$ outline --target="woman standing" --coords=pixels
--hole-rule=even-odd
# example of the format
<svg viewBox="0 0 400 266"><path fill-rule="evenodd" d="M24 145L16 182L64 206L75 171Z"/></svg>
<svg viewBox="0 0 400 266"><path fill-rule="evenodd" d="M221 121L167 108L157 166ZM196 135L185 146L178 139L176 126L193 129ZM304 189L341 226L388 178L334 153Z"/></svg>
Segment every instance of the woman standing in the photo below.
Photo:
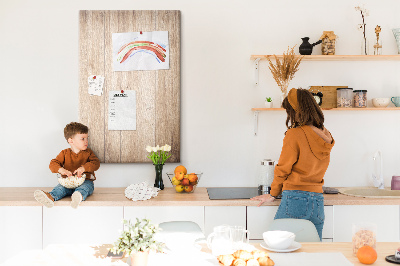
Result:
<svg viewBox="0 0 400 266"><path fill-rule="evenodd" d="M311 221L315 226L321 240L325 216L324 213L324 200L322 187L324 183L324 176L330 161L330 154L334 141L330 133L324 126L324 117L320 108L309 91L302 89L291 89L287 96L282 103L282 107L286 110L287 114L286 125L288 129L284 138L282 150L278 163L275 168L270 194L257 196L251 199L260 201L259 207L265 202L272 202L282 191L282 199L274 219L290 218L305 219Z"/></svg>

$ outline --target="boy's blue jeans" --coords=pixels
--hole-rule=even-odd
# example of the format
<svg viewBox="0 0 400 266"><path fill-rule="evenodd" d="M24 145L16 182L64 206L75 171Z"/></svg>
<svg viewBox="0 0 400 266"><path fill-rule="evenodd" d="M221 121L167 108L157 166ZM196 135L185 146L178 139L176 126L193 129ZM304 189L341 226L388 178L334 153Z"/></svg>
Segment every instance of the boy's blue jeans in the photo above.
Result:
<svg viewBox="0 0 400 266"><path fill-rule="evenodd" d="M290 218L301 219L305 219L311 221L315 226L318 232L320 238L322 241L322 232L325 218L324 209L324 198L322 193L318 193L296 190L284 190L282 193L282 198L277 212L274 219Z"/></svg>
<svg viewBox="0 0 400 266"><path fill-rule="evenodd" d="M66 188L59 184L55 187L53 189L50 193L50 194L54 199L56 201L61 199L67 196L71 196L75 191L79 191L82 195L82 199L83 201L94 192L94 186L93 181L89 180L85 180L83 184L77 188L73 189Z"/></svg>

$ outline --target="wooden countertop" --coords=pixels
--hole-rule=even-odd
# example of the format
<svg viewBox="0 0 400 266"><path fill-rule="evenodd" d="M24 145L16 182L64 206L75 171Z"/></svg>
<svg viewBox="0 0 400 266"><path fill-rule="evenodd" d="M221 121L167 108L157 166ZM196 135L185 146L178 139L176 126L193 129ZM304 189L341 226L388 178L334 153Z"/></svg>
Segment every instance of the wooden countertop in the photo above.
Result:
<svg viewBox="0 0 400 266"><path fill-rule="evenodd" d="M159 192L158 196L146 201L133 201L126 198L124 194L125 188L95 188L94 193L83 202L82 201L81 206L257 206L258 202L249 200L209 200L206 188L202 187L197 187L194 193L176 193L173 188L169 187ZM41 189L45 191L51 191L52 188L18 187L0 187L0 206L42 206L33 198L33 192L37 189ZM324 194L325 201L324 205L400 205L400 199L368 198L354 197L341 194ZM56 202L55 206L70 206L70 197L66 197L61 200ZM263 206L277 206L281 203L279 199L271 203L263 204Z"/></svg>

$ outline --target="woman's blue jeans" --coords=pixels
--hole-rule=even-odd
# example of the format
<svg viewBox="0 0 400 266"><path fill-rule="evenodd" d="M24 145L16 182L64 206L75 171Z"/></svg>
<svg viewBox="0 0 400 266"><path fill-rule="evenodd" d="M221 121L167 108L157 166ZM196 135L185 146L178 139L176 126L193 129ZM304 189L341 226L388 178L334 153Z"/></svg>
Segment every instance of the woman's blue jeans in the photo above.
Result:
<svg viewBox="0 0 400 266"><path fill-rule="evenodd" d="M66 188L59 184L55 187L53 189L50 193L50 194L54 199L56 201L61 199L67 196L71 196L75 191L79 191L82 195L82 199L83 201L94 192L94 186L93 181L89 180L85 180L83 184L77 188L73 189Z"/></svg>
<svg viewBox="0 0 400 266"><path fill-rule="evenodd" d="M322 193L317 193L298 190L284 190L282 193L282 198L277 212L274 219L290 218L301 219L305 219L311 221L315 226L318 232L320 238L322 241L322 232L325 218L324 209L324 198Z"/></svg>

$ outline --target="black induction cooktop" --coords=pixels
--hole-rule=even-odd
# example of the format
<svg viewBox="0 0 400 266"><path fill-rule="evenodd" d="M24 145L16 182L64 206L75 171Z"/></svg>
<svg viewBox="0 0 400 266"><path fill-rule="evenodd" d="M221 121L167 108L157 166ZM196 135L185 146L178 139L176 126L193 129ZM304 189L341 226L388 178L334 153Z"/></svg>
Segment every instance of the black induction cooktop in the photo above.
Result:
<svg viewBox="0 0 400 266"><path fill-rule="evenodd" d="M210 200L219 200L238 199L249 199L253 197L258 196L258 188L256 187L218 187L216 188L207 188L208 195Z"/></svg>

